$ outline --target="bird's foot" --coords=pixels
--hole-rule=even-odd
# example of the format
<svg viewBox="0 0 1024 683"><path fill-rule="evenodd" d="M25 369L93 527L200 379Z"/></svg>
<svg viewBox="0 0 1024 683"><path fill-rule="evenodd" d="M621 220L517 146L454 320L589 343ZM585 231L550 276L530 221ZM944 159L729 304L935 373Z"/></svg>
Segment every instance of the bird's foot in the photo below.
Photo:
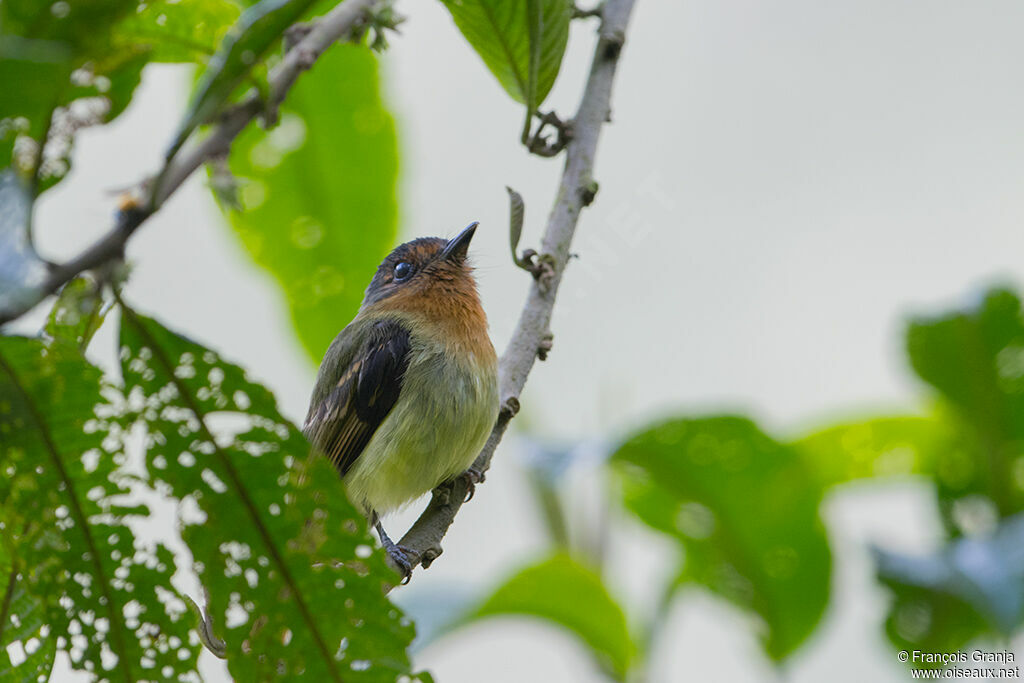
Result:
<svg viewBox="0 0 1024 683"><path fill-rule="evenodd" d="M402 577L401 585L409 583L414 566L410 552L406 549L389 541L384 547L386 553L390 564Z"/></svg>
<svg viewBox="0 0 1024 683"><path fill-rule="evenodd" d="M479 470L474 467L471 467L459 476L466 481L467 493L463 501L464 503L470 501L475 494L475 489L476 485L485 481L485 475L483 471Z"/></svg>
<svg viewBox="0 0 1024 683"><path fill-rule="evenodd" d="M412 572L415 566L413 555L409 550L395 543L389 538L380 522L376 521L375 527L380 537L382 546L386 553L389 563L402 577L401 585L405 585L410 581Z"/></svg>

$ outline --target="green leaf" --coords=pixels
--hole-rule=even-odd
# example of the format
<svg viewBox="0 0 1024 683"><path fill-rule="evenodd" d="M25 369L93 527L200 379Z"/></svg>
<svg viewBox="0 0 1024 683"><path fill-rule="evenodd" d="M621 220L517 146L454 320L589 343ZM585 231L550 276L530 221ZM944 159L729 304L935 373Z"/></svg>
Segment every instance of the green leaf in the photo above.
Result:
<svg viewBox="0 0 1024 683"><path fill-rule="evenodd" d="M282 123L269 134L251 127L239 136L232 148L230 168L240 181L243 212L229 212L230 221L251 257L273 275L282 287L298 336L311 359L318 362L341 326L357 312L365 287L396 238L397 145L393 121L380 102L376 58L364 47L338 44L320 58L313 70L298 81L281 107Z"/></svg>
<svg viewBox="0 0 1024 683"><path fill-rule="evenodd" d="M794 447L802 451L810 468L816 472L822 485L829 486L866 478L919 474L931 475L942 467L951 445L959 438L952 424L938 417L892 416L839 424L820 430L793 443Z"/></svg>
<svg viewBox="0 0 1024 683"><path fill-rule="evenodd" d="M225 103L253 68L282 36L285 30L299 19L315 0L262 0L256 4L246 9L221 43L220 47L211 59L200 79L188 110L167 156L171 158L195 128L204 123Z"/></svg>
<svg viewBox="0 0 1024 683"><path fill-rule="evenodd" d="M831 558L822 523L817 515L822 490L796 449L773 441L747 419L736 417L717 417L701 419L678 419L658 424L630 438L613 456L613 463L622 476L625 505L645 523L677 539L685 550L685 581L702 585L761 616L767 628L765 647L772 659L780 659L791 653L811 632L820 619L828 601Z"/></svg>
<svg viewBox="0 0 1024 683"><path fill-rule="evenodd" d="M102 78L107 78L102 61L111 54L109 43L110 29L135 8L139 0L111 0L107 2L69 2L56 3L14 0L0 3L0 81L5 85L0 91L0 169L13 165L24 177L42 176L39 188L33 182L33 191L44 189L66 173L69 164L66 150L47 164L38 150L51 128L52 113L58 107L68 103ZM73 116L74 126L53 127L54 136L70 138L73 129L92 123L104 114L83 113L84 109ZM15 145L20 139L22 152L15 155Z"/></svg>
<svg viewBox="0 0 1024 683"><path fill-rule="evenodd" d="M1020 300L1010 291L997 289L988 293L972 309L933 317L919 317L910 324L907 336L907 348L913 368L921 378L937 389L975 440L960 468L966 470L955 488L951 486L944 498L980 493L991 498L1003 517L1024 508L1024 478L1016 474L1024 470L1024 322Z"/></svg>
<svg viewBox="0 0 1024 683"><path fill-rule="evenodd" d="M360 682L393 680L408 673L407 649L415 629L385 597L384 587L397 579L373 544L363 517L346 499L340 477L327 459L310 455L310 446L298 429L279 414L273 396L238 367L222 360L216 353L170 331L151 319L122 307L121 358L126 394L132 398L131 425L144 431L147 477L159 488L194 512L182 517L182 536L193 556L194 568L208 591L216 636L225 640L229 670L236 681L259 681L271 679Z"/></svg>
<svg viewBox="0 0 1024 683"><path fill-rule="evenodd" d="M0 90L0 169L12 164L22 176L35 178L31 188L37 195L63 178L70 167L70 150L75 132L84 127L111 121L126 108L140 80L143 67L151 61L205 62L240 12L232 0L111 0L107 2L35 2L31 0L0 2L0 81L6 86ZM48 138L45 157L39 153L39 145ZM76 100L81 106L69 108Z"/></svg>
<svg viewBox="0 0 1024 683"><path fill-rule="evenodd" d="M175 570L173 555L164 546L138 543L125 520L148 515L145 507L126 508L115 501L129 492L121 466L125 459L122 434L111 418L116 408L101 396L100 371L86 362L74 346L13 337L0 337L0 499L5 553L9 559L3 585L10 586L11 571L16 574L6 619L0 625L0 648L31 654L19 674L48 667L49 649L67 651L74 669L88 670L109 680L132 681L142 679L180 680L195 668L199 649L190 643L183 603L170 582Z"/></svg>
<svg viewBox="0 0 1024 683"><path fill-rule="evenodd" d="M539 617L564 627L581 639L591 650L602 666L619 680L623 680L633 660L634 646L622 609L609 593L598 574L564 554L557 554L543 561L520 570L502 584L469 616L469 620L502 615L522 615Z"/></svg>
<svg viewBox="0 0 1024 683"><path fill-rule="evenodd" d="M107 0L103 2L74 2L54 8L51 3L34 0L7 0L0 7L0 30L4 36L19 36L35 39L63 43L77 55L103 52L108 31L139 5L139 0Z"/></svg>
<svg viewBox="0 0 1024 683"><path fill-rule="evenodd" d="M521 235L524 222L525 212L525 204L521 195L511 187L505 186L509 196L510 210L510 228L509 233L511 254L514 262L518 264L520 260L517 250Z"/></svg>
<svg viewBox="0 0 1024 683"><path fill-rule="evenodd" d="M144 5L139 12L133 14L119 24L113 38L115 45L124 50L146 53L150 62L202 62L214 55L229 29L239 19L240 11L238 4L229 0L155 0Z"/></svg>
<svg viewBox="0 0 1024 683"><path fill-rule="evenodd" d="M99 285L93 278L86 276L79 276L63 287L57 301L51 310L45 328L46 334L50 337L76 346L84 351L92 337L102 324L109 309L103 300Z"/></svg>
<svg viewBox="0 0 1024 683"><path fill-rule="evenodd" d="M0 546L0 576L2 592L0 599L0 643L9 645L0 649L0 683L36 683L49 680L56 652L56 638L49 637L49 627L44 628L46 621L46 605L44 599L30 594L25 589L24 583L17 580L24 568L17 556L17 546L20 539L8 525L3 532L3 542ZM13 518L18 513L3 509L2 517L5 522ZM16 625L10 615L15 615L17 619ZM14 502L8 499L7 504Z"/></svg>
<svg viewBox="0 0 1024 683"><path fill-rule="evenodd" d="M926 556L910 556L878 549L874 550L879 578L892 588L896 599L888 624L890 634L898 645L920 649L924 646L941 646L940 651L956 651L981 632L987 630L1009 638L1024 621L1024 514L1005 520L991 537L961 538L937 553Z"/></svg>
<svg viewBox="0 0 1024 683"><path fill-rule="evenodd" d="M568 38L568 31L574 4L568 0L442 0L463 35L511 97L526 106L531 115L547 96L557 77Z"/></svg>
<svg viewBox="0 0 1024 683"><path fill-rule="evenodd" d="M11 139L20 132L38 140L45 132L51 111L60 102L62 90L68 87L68 81L72 68L72 50L66 43L46 40L36 40L8 34L0 34L0 82L5 84L0 90L0 119L6 122L0 132L0 139ZM20 126L15 125L17 117L24 120ZM5 164L10 160L9 155L2 158Z"/></svg>

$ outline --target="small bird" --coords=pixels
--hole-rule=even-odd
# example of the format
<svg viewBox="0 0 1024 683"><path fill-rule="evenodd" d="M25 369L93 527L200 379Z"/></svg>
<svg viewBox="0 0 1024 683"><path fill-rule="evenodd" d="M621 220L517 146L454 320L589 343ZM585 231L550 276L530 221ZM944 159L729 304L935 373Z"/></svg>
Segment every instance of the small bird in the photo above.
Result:
<svg viewBox="0 0 1024 683"><path fill-rule="evenodd" d="M358 313L333 341L322 360L303 431L316 449L331 459L344 481L349 499L362 509L377 530L384 548L407 577L412 569L406 553L387 537L379 518L466 471L481 450L498 416L497 358L487 330L487 322L466 252L478 224L474 222L452 239L420 238L398 246L384 260L367 288Z"/></svg>

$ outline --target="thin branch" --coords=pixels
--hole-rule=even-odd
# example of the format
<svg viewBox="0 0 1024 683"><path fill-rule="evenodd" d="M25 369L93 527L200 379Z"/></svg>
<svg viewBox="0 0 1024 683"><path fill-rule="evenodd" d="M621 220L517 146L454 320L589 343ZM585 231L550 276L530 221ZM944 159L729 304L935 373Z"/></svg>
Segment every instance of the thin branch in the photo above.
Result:
<svg viewBox="0 0 1024 683"><path fill-rule="evenodd" d="M550 348L549 326L559 285L570 256L570 247L581 210L593 200L596 186L592 173L599 135L603 124L609 119L611 90L634 0L609 0L602 5L602 20L587 83L575 117L573 136L566 146L566 161L556 202L549 217L543 238L540 259L550 264L543 277L536 277L508 346L499 362L501 411L491 434L472 468L478 473L486 473L495 449L519 407L518 397L539 354ZM398 544L408 553L413 566L429 566L441 553L441 542L468 494L471 485L469 477L460 477L435 489L431 502Z"/></svg>
<svg viewBox="0 0 1024 683"><path fill-rule="evenodd" d="M125 246L138 227L157 211L168 198L206 161L228 152L234 139L254 119L265 111L274 112L302 72L310 68L325 50L336 41L361 34L368 16L383 0L344 0L317 21L311 30L289 50L269 74L266 100L255 92L227 111L206 137L175 156L158 176L159 181L148 205L132 207L119 213L115 227L68 262L52 267L47 277L30 296L21 297L6 308L0 308L0 325L18 318L79 274L123 257ZM139 187L150 185L151 180L140 182Z"/></svg>
<svg viewBox="0 0 1024 683"><path fill-rule="evenodd" d="M594 17L601 17L602 8L600 4L592 8L588 9L581 8L577 5L573 7L572 19L584 19Z"/></svg>
<svg viewBox="0 0 1024 683"><path fill-rule="evenodd" d="M561 120L553 110L543 114L536 112L535 116L540 120L536 131L523 140L530 153L543 157L555 157L567 146L573 135L573 122ZM551 140L544 134L548 125L555 129L555 138Z"/></svg>

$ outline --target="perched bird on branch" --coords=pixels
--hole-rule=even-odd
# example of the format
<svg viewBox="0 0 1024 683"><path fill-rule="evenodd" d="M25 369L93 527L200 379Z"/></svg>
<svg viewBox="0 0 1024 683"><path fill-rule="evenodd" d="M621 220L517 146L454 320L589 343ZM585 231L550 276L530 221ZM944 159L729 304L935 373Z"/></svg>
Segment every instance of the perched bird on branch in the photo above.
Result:
<svg viewBox="0 0 1024 683"><path fill-rule="evenodd" d="M388 538L378 518L463 473L475 483L479 473L467 472L488 437L498 415L497 360L466 252L478 223L473 223L451 240L424 237L398 246L384 259L368 287L358 314L336 337L322 360L303 431L312 444L333 462L343 478L350 501L361 507L380 535L385 550L407 577L413 568L405 552Z"/></svg>

